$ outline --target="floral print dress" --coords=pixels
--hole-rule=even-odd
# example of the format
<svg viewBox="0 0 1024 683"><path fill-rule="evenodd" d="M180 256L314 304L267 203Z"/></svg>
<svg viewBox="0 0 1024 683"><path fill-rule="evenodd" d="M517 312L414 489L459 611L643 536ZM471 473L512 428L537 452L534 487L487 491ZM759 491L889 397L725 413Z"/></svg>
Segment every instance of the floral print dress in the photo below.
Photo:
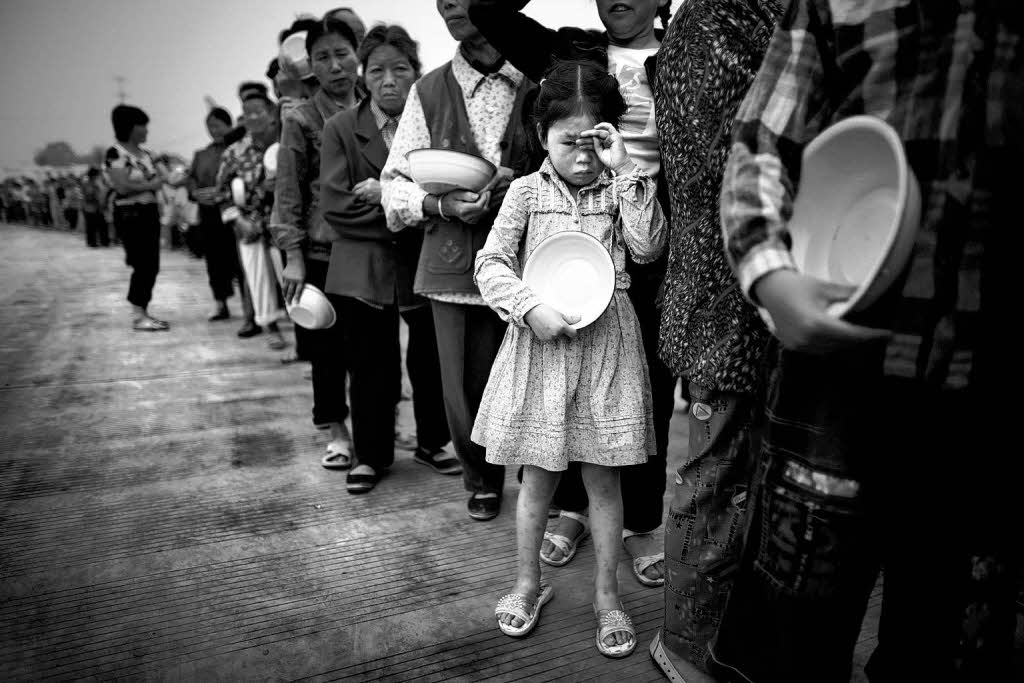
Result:
<svg viewBox="0 0 1024 683"><path fill-rule="evenodd" d="M477 255L475 277L484 300L510 324L489 376L471 438L487 449L487 461L496 464L530 464L551 471L563 471L575 460L611 467L643 463L655 450L650 383L637 317L626 293L631 281L625 269L627 247L637 262L651 262L664 248L667 230L664 216L657 200L655 183L643 170L612 178L607 170L574 197L547 158L538 172L513 181L485 245ZM523 319L541 301L521 279L522 266L545 237L564 231L582 231L598 239L610 252L616 271L616 289L608 308L595 322L579 331L576 338L540 342Z"/></svg>

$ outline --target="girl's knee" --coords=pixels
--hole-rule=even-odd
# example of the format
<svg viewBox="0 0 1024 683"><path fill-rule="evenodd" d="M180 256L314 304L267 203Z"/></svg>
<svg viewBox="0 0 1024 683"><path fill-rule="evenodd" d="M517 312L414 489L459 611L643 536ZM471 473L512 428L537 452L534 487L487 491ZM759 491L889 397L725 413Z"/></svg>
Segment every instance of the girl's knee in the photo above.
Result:
<svg viewBox="0 0 1024 683"><path fill-rule="evenodd" d="M620 485L620 468L589 463L583 463L581 469L583 481L588 494L592 496L596 493L618 492Z"/></svg>

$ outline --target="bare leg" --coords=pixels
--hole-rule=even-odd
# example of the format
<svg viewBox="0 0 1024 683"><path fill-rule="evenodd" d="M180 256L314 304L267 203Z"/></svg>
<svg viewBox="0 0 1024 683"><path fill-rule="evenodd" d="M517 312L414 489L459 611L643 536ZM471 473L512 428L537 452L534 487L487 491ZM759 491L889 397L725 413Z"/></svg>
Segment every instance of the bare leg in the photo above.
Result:
<svg viewBox="0 0 1024 683"><path fill-rule="evenodd" d="M518 565L516 582L511 592L526 596L527 611L532 610L539 589L541 576L540 569L539 552L547 520L547 512L560 476L560 472L551 472L538 467L527 465L524 469L523 480L517 503L517 555ZM523 621L508 614L503 614L500 618L501 622L517 628L523 626Z"/></svg>
<svg viewBox="0 0 1024 683"><path fill-rule="evenodd" d="M596 559L594 604L597 610L607 610L620 609L617 569L623 519L623 511L618 468L583 463L582 468L583 479L590 502L591 533L595 550ZM604 641L608 646L626 644L632 638L623 632L617 632L609 635Z"/></svg>

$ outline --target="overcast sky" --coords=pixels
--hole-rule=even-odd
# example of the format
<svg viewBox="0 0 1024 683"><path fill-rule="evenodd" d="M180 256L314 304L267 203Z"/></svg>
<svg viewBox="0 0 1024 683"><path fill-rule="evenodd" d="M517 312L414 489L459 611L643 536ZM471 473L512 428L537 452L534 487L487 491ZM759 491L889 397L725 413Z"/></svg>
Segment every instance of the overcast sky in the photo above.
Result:
<svg viewBox="0 0 1024 683"><path fill-rule="evenodd" d="M33 153L48 141L67 140L78 153L85 153L95 144L108 145L112 138L108 112L117 101L116 76L124 76L128 102L142 107L151 116L149 146L153 150L176 152L190 159L192 151L206 144L204 95L208 95L237 115L236 85L243 80L262 79L268 62L277 53L276 33L302 12L320 13L343 4L354 8L369 26L379 21L403 24L421 45L421 58L426 68L433 68L450 58L455 46L435 10L435 0L304 0L296 3L277 0L0 0L0 166L15 167L30 162ZM600 26L593 0L532 0L527 11L549 26Z"/></svg>

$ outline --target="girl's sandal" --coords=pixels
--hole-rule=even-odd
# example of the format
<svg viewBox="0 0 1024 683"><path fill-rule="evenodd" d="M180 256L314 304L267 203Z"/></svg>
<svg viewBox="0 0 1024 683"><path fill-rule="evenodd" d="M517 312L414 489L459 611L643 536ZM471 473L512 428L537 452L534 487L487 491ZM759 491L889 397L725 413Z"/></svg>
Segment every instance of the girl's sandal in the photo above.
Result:
<svg viewBox="0 0 1024 683"><path fill-rule="evenodd" d="M644 574L645 571L659 562L664 562L665 557L663 551L652 555L642 556L637 556L632 559L632 566L634 575L640 583L648 587L659 587L664 585L665 581L664 575L656 579L651 579ZM635 536L650 535L651 532L643 533L633 532L623 529L622 534L623 544L630 537Z"/></svg>
<svg viewBox="0 0 1024 683"><path fill-rule="evenodd" d="M598 610L594 605L595 613L598 619L598 628L595 640L598 651L603 655L610 658L619 658L626 657L634 651L637 641L635 629L632 620L622 608L621 602L618 610ZM619 632L627 633L632 637L625 644L608 646L604 641L608 636Z"/></svg>
<svg viewBox="0 0 1024 683"><path fill-rule="evenodd" d="M513 637L522 637L526 635L533 629L537 622L543 605L553 598L553 588L547 584L541 584L538 591L538 596L533 608L532 614L528 614L526 610L526 595L515 593L507 594L500 598L495 609L495 617L497 618L503 615L511 615L523 621L523 625L518 628L498 621L498 627L504 634Z"/></svg>
<svg viewBox="0 0 1024 683"><path fill-rule="evenodd" d="M575 520L582 526L582 530L572 540L562 535L545 531L543 538L560 550L563 556L560 560L553 560L542 552L539 555L540 559L550 566L559 567L566 565L572 560L576 553L579 545L590 533L590 525L588 517L582 514L561 510L558 516Z"/></svg>

